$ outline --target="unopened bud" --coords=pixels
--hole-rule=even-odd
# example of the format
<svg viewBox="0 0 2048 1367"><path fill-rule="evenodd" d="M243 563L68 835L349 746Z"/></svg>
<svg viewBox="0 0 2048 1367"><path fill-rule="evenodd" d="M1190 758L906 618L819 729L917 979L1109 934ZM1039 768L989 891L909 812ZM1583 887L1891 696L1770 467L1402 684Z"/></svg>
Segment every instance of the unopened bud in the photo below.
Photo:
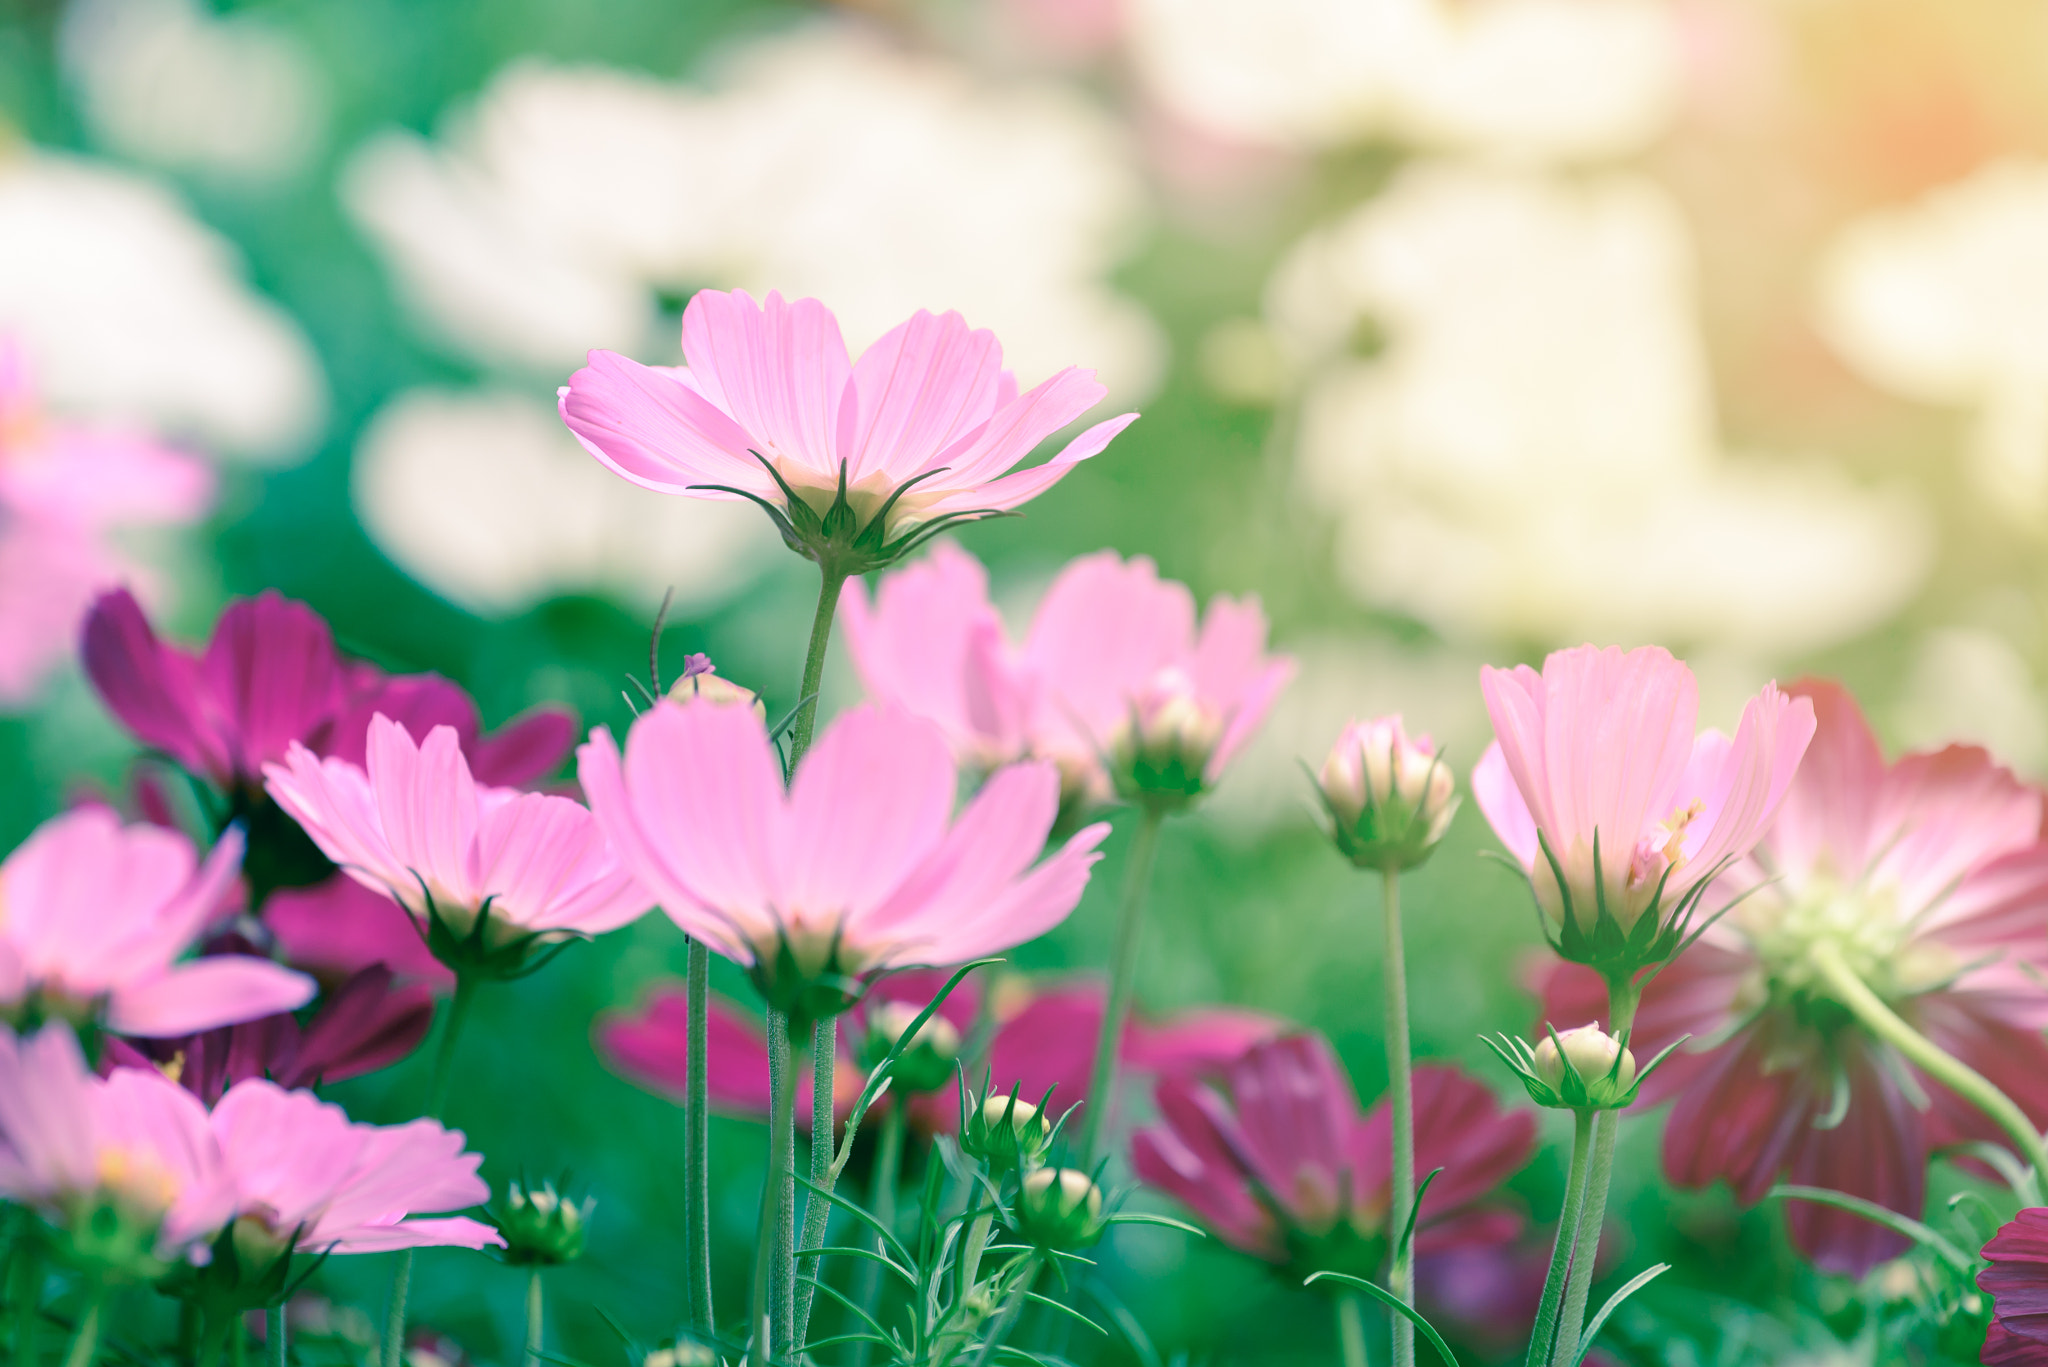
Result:
<svg viewBox="0 0 2048 1367"><path fill-rule="evenodd" d="M1588 1024L1539 1040L1531 1054L1535 1074L1556 1095L1554 1100L1537 1099L1544 1104L1577 1109L1625 1106L1633 1099L1637 1082L1637 1065L1632 1053L1596 1024Z"/></svg>
<svg viewBox="0 0 2048 1367"><path fill-rule="evenodd" d="M1027 1173L1021 1182L1015 1208L1019 1235L1040 1248L1059 1251L1073 1250L1095 1242L1103 1228L1103 1198L1099 1188L1084 1171L1067 1168L1041 1168Z"/></svg>
<svg viewBox="0 0 2048 1367"><path fill-rule="evenodd" d="M669 697L680 703L695 699L721 704L742 704L752 707L758 716L766 721L766 709L758 694L717 675L714 666L707 655L699 653L687 656L684 673L669 688Z"/></svg>
<svg viewBox="0 0 2048 1367"><path fill-rule="evenodd" d="M554 1265L572 1261L582 1253L587 1235L587 1223L595 1203L593 1198L576 1203L559 1194L550 1182L538 1188L514 1184L508 1188L505 1204L497 1223L506 1243L504 1261L522 1265Z"/></svg>
<svg viewBox="0 0 2048 1367"><path fill-rule="evenodd" d="M1114 735L1110 744L1112 776L1120 794L1139 802L1175 807L1184 806L1206 790L1208 764L1223 736L1225 719L1220 711L1200 697L1192 677L1180 668L1163 669L1132 701L1130 715Z"/></svg>
<svg viewBox="0 0 2048 1367"><path fill-rule="evenodd" d="M894 1086L910 1093L927 1093L942 1089L952 1078L962 1042L958 1029L935 1011L905 1046L890 1073ZM883 1001L867 1009L867 1032L862 1044L861 1063L870 1070L880 1065L891 1049L906 1035L921 1009L900 1001Z"/></svg>
<svg viewBox="0 0 2048 1367"><path fill-rule="evenodd" d="M1444 834L1457 807L1454 777L1427 737L1408 738L1397 715L1347 725L1321 767L1318 783L1333 823L1333 835L1341 851L1358 866L1397 871L1421 864Z"/></svg>
<svg viewBox="0 0 2048 1367"><path fill-rule="evenodd" d="M998 1175L1036 1164L1052 1140L1052 1130L1037 1105L1010 1094L991 1093L972 1106L965 1118L960 1141L963 1152L985 1163Z"/></svg>

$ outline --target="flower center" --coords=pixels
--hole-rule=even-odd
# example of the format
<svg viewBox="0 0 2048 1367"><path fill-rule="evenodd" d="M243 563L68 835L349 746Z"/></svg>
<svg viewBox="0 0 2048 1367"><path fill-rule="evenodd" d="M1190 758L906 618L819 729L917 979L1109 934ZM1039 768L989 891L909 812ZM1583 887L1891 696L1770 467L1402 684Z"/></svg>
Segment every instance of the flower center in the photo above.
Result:
<svg viewBox="0 0 2048 1367"><path fill-rule="evenodd" d="M1627 884L1630 890L1653 886L1669 871L1675 871L1686 863L1684 844L1689 826L1703 813L1703 801L1695 799L1690 805L1680 809L1639 839L1632 853Z"/></svg>
<svg viewBox="0 0 2048 1367"><path fill-rule="evenodd" d="M1832 945L1855 975L1888 1002L1897 1003L1927 991L1949 978L1960 965L1955 956L1941 946L1916 939L1894 888L1848 885L1823 872L1795 895L1783 898L1768 888L1738 906L1733 914L1756 951L1764 981L1754 985L1753 995L1798 999L1833 999L1812 963L1813 951L1823 943Z"/></svg>
<svg viewBox="0 0 2048 1367"><path fill-rule="evenodd" d="M117 1205L137 1215L152 1219L159 1217L170 1208L178 1195L178 1185L171 1173L151 1158L122 1149L109 1147L98 1152L95 1166L99 1189Z"/></svg>

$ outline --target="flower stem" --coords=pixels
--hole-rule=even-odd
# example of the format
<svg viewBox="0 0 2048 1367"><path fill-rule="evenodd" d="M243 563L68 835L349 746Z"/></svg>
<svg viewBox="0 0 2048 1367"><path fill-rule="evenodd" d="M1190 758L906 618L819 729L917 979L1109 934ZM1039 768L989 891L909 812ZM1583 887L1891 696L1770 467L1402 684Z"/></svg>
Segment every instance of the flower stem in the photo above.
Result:
<svg viewBox="0 0 2048 1367"><path fill-rule="evenodd" d="M1022 1312L1033 1284L1043 1263L1039 1254L1026 1254L1029 1264L1005 1304L1000 1316L987 1335L973 1361L973 1367L984 1367L1010 1334Z"/></svg>
<svg viewBox="0 0 2048 1367"><path fill-rule="evenodd" d="M1594 1113L1588 1110L1574 1111L1574 1134L1566 1187L1551 1259L1524 1367L1546 1367L1554 1351L1558 1316L1567 1272L1574 1254L1578 1222L1584 1204Z"/></svg>
<svg viewBox="0 0 2048 1367"><path fill-rule="evenodd" d="M1337 1321L1343 1367L1369 1367L1362 1311L1361 1299L1356 1292L1343 1292L1336 1299Z"/></svg>
<svg viewBox="0 0 2048 1367"><path fill-rule="evenodd" d="M40 1247L28 1213L24 1210L18 1212L22 1222L15 1234L15 1250L10 1272L15 1281L10 1299L15 1316L14 1357L15 1367L34 1367L37 1361L36 1332L40 1317L40 1299L44 1278Z"/></svg>
<svg viewBox="0 0 2048 1367"><path fill-rule="evenodd" d="M540 1367L544 1332L544 1295L540 1268L537 1264L530 1270L527 1292L527 1318L525 1367Z"/></svg>
<svg viewBox="0 0 2048 1367"><path fill-rule="evenodd" d="M457 1041L466 1022L479 980L472 974L458 973L430 1074L426 1119L441 1120L452 1078L452 1062ZM383 1340L382 1367L403 1367L406 1318L414 1250L406 1249L398 1253Z"/></svg>
<svg viewBox="0 0 2048 1367"><path fill-rule="evenodd" d="M1848 1008L1871 1033L1894 1048L1917 1067L1974 1105L2011 1138L2023 1159L2040 1176L2048 1176L2048 1156L2040 1134L2020 1107L1992 1082L1933 1043L1890 1009L1850 968L1834 944L1823 940L1812 949L1810 959L1840 1003Z"/></svg>
<svg viewBox="0 0 2048 1367"><path fill-rule="evenodd" d="M1579 1342L1596 1269L1599 1244L1610 1185L1621 1111L1604 1109L1594 1118L1590 1162L1569 1266L1552 1362L1553 1367L1577 1367ZM1641 992L1630 977L1621 976L1609 979L1609 1033L1618 1037L1631 1030Z"/></svg>
<svg viewBox="0 0 2048 1367"><path fill-rule="evenodd" d="M784 1306L791 1279L794 1187L794 1101L796 1076L791 1055L790 1022L787 1015L771 1008L767 1016L771 1095L768 1162L765 1177L750 1301L750 1367L769 1367L776 1348L786 1343L792 1311Z"/></svg>
<svg viewBox="0 0 2048 1367"><path fill-rule="evenodd" d="M103 1285L95 1284L90 1287L87 1308L78 1323L75 1335L64 1360L64 1367L92 1367L98 1358L100 1320L108 1292Z"/></svg>
<svg viewBox="0 0 2048 1367"><path fill-rule="evenodd" d="M1408 1227L1415 1196L1412 1070L1398 869L1390 867L1384 871L1385 984L1385 1024L1392 1134L1392 1182L1388 1229L1396 1234ZM1390 1289L1404 1304L1413 1305L1413 1242L1397 1250L1389 1275ZM1414 1327L1404 1316L1392 1315L1392 1361L1395 1367L1414 1367Z"/></svg>
<svg viewBox="0 0 2048 1367"><path fill-rule="evenodd" d="M899 1182L906 1125L904 1098L892 1097L883 1115L872 1175L868 1209L881 1228L893 1231L895 1226L897 1186ZM874 1316L879 1300L882 1267L871 1260L862 1258L856 1280L855 1300L863 1313ZM854 1343L852 1367L865 1367L873 1345L864 1339ZM874 1241L875 1252L886 1255L886 1247L878 1235Z"/></svg>
<svg viewBox="0 0 2048 1367"><path fill-rule="evenodd" d="M817 704L829 639L838 601L848 574L829 565L821 565L821 588L812 626L799 694L797 715L791 732L790 767L792 771L810 747L815 728Z"/></svg>
<svg viewBox="0 0 2048 1367"><path fill-rule="evenodd" d="M835 1076L837 1041L837 1017L823 1017L813 1025L812 1064L813 1087L812 1106L810 1181L815 1189L807 1194L799 1250L823 1249L832 1206L827 1196L834 1187L833 1161L835 1154ZM795 1286L794 1345L806 1343L816 1287L807 1282ZM810 1277L822 1280L823 1256L806 1260Z"/></svg>
<svg viewBox="0 0 2048 1367"><path fill-rule="evenodd" d="M690 938L687 960L687 1068L684 1134L686 1244L689 1266L689 1299L693 1328L700 1342L709 1342L715 1323L711 1274L707 1095L709 949L701 939Z"/></svg>
<svg viewBox="0 0 2048 1367"><path fill-rule="evenodd" d="M278 1305L266 1309L266 1358L268 1367L286 1367L288 1356L287 1330L284 1306Z"/></svg>
<svg viewBox="0 0 2048 1367"><path fill-rule="evenodd" d="M1094 1165L1117 1080L1120 1045L1129 1012L1145 907L1164 813L1157 805L1143 804L1126 858L1124 885L1112 956L1110 990L1097 1041L1083 1121L1083 1133L1080 1149L1083 1167Z"/></svg>

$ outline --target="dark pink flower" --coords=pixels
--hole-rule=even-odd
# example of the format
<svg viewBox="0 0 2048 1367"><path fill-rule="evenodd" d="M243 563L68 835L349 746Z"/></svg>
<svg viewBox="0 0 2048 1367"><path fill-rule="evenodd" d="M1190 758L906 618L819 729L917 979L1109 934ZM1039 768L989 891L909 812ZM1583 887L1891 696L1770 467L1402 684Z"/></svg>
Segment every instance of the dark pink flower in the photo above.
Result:
<svg viewBox="0 0 2048 1367"><path fill-rule="evenodd" d="M1694 1039L1644 1085L1645 1100L1679 1097L1664 1135L1665 1173L1683 1187L1726 1179L1742 1202L1755 1202L1779 1181L1835 1188L1919 1218L1930 1150L1966 1140L2005 1141L1987 1119L1867 1034L1832 996L1809 959L1816 945L1830 944L1874 992L1947 1051L1992 1079L2039 1124L2048 1120L2048 998L2036 975L2048 965L2048 847L2040 842L2043 799L1979 749L1956 746L1887 763L1852 697L1836 684L1806 680L1789 691L1812 702L1818 721L1816 735L1773 827L1749 859L1726 876L1731 890L1755 890L1647 987L1636 1025L1634 1051L1645 1058L1684 1033ZM1854 1274L1904 1250L1903 1238L1845 1211L1794 1201L1786 1212L1795 1243L1825 1269ZM1599 1019L1605 1012L1606 990L1589 970L1561 965L1541 984L1546 1016L1558 1026Z"/></svg>
<svg viewBox="0 0 2048 1367"><path fill-rule="evenodd" d="M1391 1161L1391 1117L1385 1101L1361 1115L1348 1081L1323 1037L1302 1032L1253 1046L1225 1068L1220 1086L1183 1075L1163 1076L1155 1092L1162 1123L1134 1135L1132 1157L1139 1178L1182 1201L1227 1243L1271 1261L1351 1268L1376 1265L1387 1231ZM1450 1066L1422 1065L1414 1073L1417 1170L1445 1169L1428 1190L1417 1226L1417 1252L1512 1240L1523 1226L1520 1215L1482 1202L1529 1159L1535 1142L1535 1118L1525 1110L1503 1111L1491 1091Z"/></svg>
<svg viewBox="0 0 2048 1367"><path fill-rule="evenodd" d="M324 981L343 979L371 965L385 965L397 974L444 988L453 987L454 974L434 958L414 918L402 905L339 871L325 881L306 888L280 889L265 902L262 919L283 958Z"/></svg>
<svg viewBox="0 0 2048 1367"><path fill-rule="evenodd" d="M1982 1358L1983 1363L2048 1363L2048 1208L2024 1208L1983 1246L1982 1255L1989 1265L1977 1277L1978 1286L1993 1298L1993 1321Z"/></svg>

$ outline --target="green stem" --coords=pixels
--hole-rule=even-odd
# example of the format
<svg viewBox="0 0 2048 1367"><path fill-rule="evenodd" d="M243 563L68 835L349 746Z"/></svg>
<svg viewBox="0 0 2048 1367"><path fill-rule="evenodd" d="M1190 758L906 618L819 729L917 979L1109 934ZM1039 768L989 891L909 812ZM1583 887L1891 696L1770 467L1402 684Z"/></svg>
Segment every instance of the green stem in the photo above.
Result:
<svg viewBox="0 0 2048 1367"><path fill-rule="evenodd" d="M266 1311L266 1356L268 1367L286 1367L288 1359L288 1340L284 1306L270 1306Z"/></svg>
<svg viewBox="0 0 2048 1367"><path fill-rule="evenodd" d="M1596 1269L1598 1250L1611 1179L1621 1113L1617 1110L1601 1110L1594 1119L1591 1154L1580 1216L1573 1238L1573 1247L1552 1361L1553 1367L1577 1367L1579 1341ZM1632 1029L1641 991L1627 975L1609 979L1608 1033L1618 1038Z"/></svg>
<svg viewBox="0 0 2048 1367"><path fill-rule="evenodd" d="M823 1249L832 1206L827 1196L835 1185L833 1162L835 1154L835 1079L838 1018L829 1016L814 1022L812 1049L813 1080L810 1169L810 1182L815 1189L807 1194L799 1250ZM795 1286L794 1345L808 1342L808 1331L816 1287L806 1281ZM810 1277L822 1280L823 1256L804 1260Z"/></svg>
<svg viewBox="0 0 2048 1367"><path fill-rule="evenodd" d="M791 1276L791 1243L793 1212L795 1071L792 1064L789 1017L771 1008L767 1014L771 1093L768 1161L764 1184L750 1300L749 1367L769 1367L775 1349L786 1341L789 1319L781 1300Z"/></svg>
<svg viewBox="0 0 2048 1367"><path fill-rule="evenodd" d="M2048 1158L2041 1136L2025 1113L1996 1085L1934 1044L1888 1007L1845 963L1837 946L1824 940L1811 951L1810 960L1836 997L1874 1035L1897 1050L1918 1068L1967 1100L2002 1129L2037 1175L2048 1176Z"/></svg>
<svg viewBox="0 0 2048 1367"><path fill-rule="evenodd" d="M978 1281L980 1264L993 1225L993 1211L984 1211L977 1215L971 1225L963 1246L958 1293L958 1299L964 1304Z"/></svg>
<svg viewBox="0 0 2048 1367"><path fill-rule="evenodd" d="M540 1266L536 1265L530 1270L527 1293L526 1367L539 1367L543 1348L544 1318L544 1297Z"/></svg>
<svg viewBox="0 0 2048 1367"><path fill-rule="evenodd" d="M1555 1349L1556 1328L1566 1275L1573 1256L1577 1228L1585 1197L1594 1112L1581 1110L1574 1112L1574 1136L1564 1197L1551 1259L1524 1367L1546 1367Z"/></svg>
<svg viewBox="0 0 2048 1367"><path fill-rule="evenodd" d="M452 1065L456 1044L467 1019L480 980L471 974L458 973L430 1074L426 1119L441 1120L452 1078ZM408 1248L398 1254L383 1339L382 1367L403 1367L405 1330L414 1250Z"/></svg>
<svg viewBox="0 0 2048 1367"><path fill-rule="evenodd" d="M24 1227L17 1237L15 1260L11 1270L15 1279L11 1300L16 1316L16 1329L14 1337L14 1361L17 1367L35 1367L37 1359L36 1341L40 1312L40 1296L44 1279L40 1247L34 1231L26 1226L27 1213L23 1211Z"/></svg>
<svg viewBox="0 0 2048 1367"><path fill-rule="evenodd" d="M871 1183L869 1211L882 1228L893 1231L895 1227L897 1186L899 1182L905 1133L905 1097L890 1097L883 1115ZM881 1266L870 1259L862 1259L856 1276L855 1299L862 1312L872 1317L878 1307L881 1284ZM854 1344L853 1367L865 1367L873 1345L865 1339ZM878 1235L873 1241L875 1252L886 1255L886 1247Z"/></svg>
<svg viewBox="0 0 2048 1367"><path fill-rule="evenodd" d="M687 1071L684 1133L686 1246L689 1265L689 1297L693 1328L700 1342L710 1342L715 1324L711 1271L707 1070L709 949L701 939L691 938L687 951Z"/></svg>
<svg viewBox="0 0 2048 1367"><path fill-rule="evenodd" d="M230 1321L230 1355L231 1367L247 1367L247 1333L242 1314L236 1313Z"/></svg>
<svg viewBox="0 0 2048 1367"><path fill-rule="evenodd" d="M1140 805L1138 823L1126 857L1125 876L1112 956L1110 991L1098 1038L1086 1101L1080 1150L1084 1166L1094 1164L1117 1081L1120 1044L1129 1012L1145 907L1164 813L1158 806Z"/></svg>
<svg viewBox="0 0 2048 1367"><path fill-rule="evenodd" d="M78 1324L75 1335L64 1360L64 1367L92 1367L98 1356L100 1322L107 1295L105 1286L95 1285L90 1289L87 1307Z"/></svg>
<svg viewBox="0 0 2048 1367"><path fill-rule="evenodd" d="M1398 869L1390 867L1384 871L1385 991L1385 1023L1392 1136L1392 1183L1388 1229L1396 1234L1407 1229L1415 1199L1415 1174L1412 1069ZM1413 1240L1397 1250L1390 1273L1390 1290L1405 1304L1413 1305ZM1392 1360L1395 1367L1414 1367L1414 1325L1398 1313L1392 1319Z"/></svg>
<svg viewBox="0 0 2048 1367"><path fill-rule="evenodd" d="M837 604L848 574L831 566L821 565L821 588L812 626L799 694L798 709L791 733L790 766L792 771L810 747L815 728L817 705L831 629Z"/></svg>
<svg viewBox="0 0 2048 1367"><path fill-rule="evenodd" d="M1337 1297L1336 1304L1339 1338L1341 1347L1343 1367L1369 1367L1361 1301L1361 1297L1355 1292L1344 1292Z"/></svg>

